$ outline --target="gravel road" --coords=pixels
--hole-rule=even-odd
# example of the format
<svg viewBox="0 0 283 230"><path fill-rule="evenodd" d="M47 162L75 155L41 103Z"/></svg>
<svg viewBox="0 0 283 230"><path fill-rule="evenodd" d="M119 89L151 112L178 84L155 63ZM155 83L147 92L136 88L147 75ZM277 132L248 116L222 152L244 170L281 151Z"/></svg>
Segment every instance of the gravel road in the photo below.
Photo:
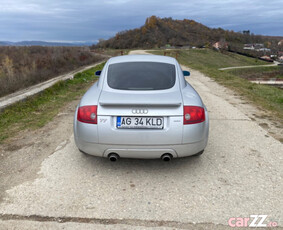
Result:
<svg viewBox="0 0 283 230"><path fill-rule="evenodd" d="M186 79L200 94L209 111L210 117L210 136L207 148L202 156L176 159L168 163L157 160L139 160L123 159L115 163L104 159L80 154L75 145L72 132L72 120L77 100L70 104L51 122L41 129L34 131L27 131L20 134L8 144L0 147L1 159L0 177L2 188L0 192L0 229L157 229L228 229L228 219L234 217L250 217L250 215L267 215L266 224L270 222L275 223L283 230L283 221L282 144L274 138L254 120L250 118L250 110L256 110L237 95L197 71L188 69L192 75Z"/></svg>

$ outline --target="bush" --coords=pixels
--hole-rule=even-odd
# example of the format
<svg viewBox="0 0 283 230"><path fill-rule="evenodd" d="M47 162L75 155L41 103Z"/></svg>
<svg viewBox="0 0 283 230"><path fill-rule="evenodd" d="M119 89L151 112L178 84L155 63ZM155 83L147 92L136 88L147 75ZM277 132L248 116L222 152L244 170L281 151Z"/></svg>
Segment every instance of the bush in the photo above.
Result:
<svg viewBox="0 0 283 230"><path fill-rule="evenodd" d="M28 47L0 47L0 97L16 91L47 80L82 66L97 62L103 59L101 56L90 52L88 48L82 47L49 47L32 46Z"/></svg>

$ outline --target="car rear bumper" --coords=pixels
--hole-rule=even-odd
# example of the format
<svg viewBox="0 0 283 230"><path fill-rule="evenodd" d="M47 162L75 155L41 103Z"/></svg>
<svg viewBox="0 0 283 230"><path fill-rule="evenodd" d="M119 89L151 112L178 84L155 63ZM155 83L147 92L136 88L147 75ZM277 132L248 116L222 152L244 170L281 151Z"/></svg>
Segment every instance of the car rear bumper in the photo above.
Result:
<svg viewBox="0 0 283 230"><path fill-rule="evenodd" d="M204 139L198 142L188 144L168 145L157 145L159 146L153 145L149 146L143 145L119 145L101 144L86 142L75 137L76 144L79 149L84 152L91 155L102 157L107 157L111 153L117 153L120 157L125 158L133 158L150 159L159 158L165 153L169 153L175 158L180 157L184 157L193 155L201 151L206 148L207 142L207 138Z"/></svg>

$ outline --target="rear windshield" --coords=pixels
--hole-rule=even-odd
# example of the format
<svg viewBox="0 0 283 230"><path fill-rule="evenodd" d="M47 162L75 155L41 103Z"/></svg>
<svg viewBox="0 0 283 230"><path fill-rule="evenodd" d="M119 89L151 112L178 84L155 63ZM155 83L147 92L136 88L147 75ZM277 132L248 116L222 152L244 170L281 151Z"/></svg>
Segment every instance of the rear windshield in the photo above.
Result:
<svg viewBox="0 0 283 230"><path fill-rule="evenodd" d="M175 70L175 66L172 64L153 62L129 62L125 63L121 63L113 64L109 65L108 69L108 73L107 80L109 86L114 89L127 90L162 90L171 88L174 86L176 77Z"/></svg>

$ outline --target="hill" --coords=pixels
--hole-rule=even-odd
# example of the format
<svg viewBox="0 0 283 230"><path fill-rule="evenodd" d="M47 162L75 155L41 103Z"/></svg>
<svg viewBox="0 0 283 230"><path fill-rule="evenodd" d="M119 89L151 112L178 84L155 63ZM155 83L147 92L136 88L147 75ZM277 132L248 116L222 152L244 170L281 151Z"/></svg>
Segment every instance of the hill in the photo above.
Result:
<svg viewBox="0 0 283 230"><path fill-rule="evenodd" d="M259 35L247 34L221 29L222 28L213 29L206 26L193 20L183 19L185 20L175 20L171 18L159 18L155 16L147 17L145 24L139 28L131 30L124 31L117 33L115 37L113 37L108 40L102 40L92 48L114 48L118 49L133 48L154 48L168 45L175 46L194 46L199 47L206 46L210 46L218 41L225 41L233 44L236 43L263 43L268 41L273 45L278 43L279 39L260 36Z"/></svg>

